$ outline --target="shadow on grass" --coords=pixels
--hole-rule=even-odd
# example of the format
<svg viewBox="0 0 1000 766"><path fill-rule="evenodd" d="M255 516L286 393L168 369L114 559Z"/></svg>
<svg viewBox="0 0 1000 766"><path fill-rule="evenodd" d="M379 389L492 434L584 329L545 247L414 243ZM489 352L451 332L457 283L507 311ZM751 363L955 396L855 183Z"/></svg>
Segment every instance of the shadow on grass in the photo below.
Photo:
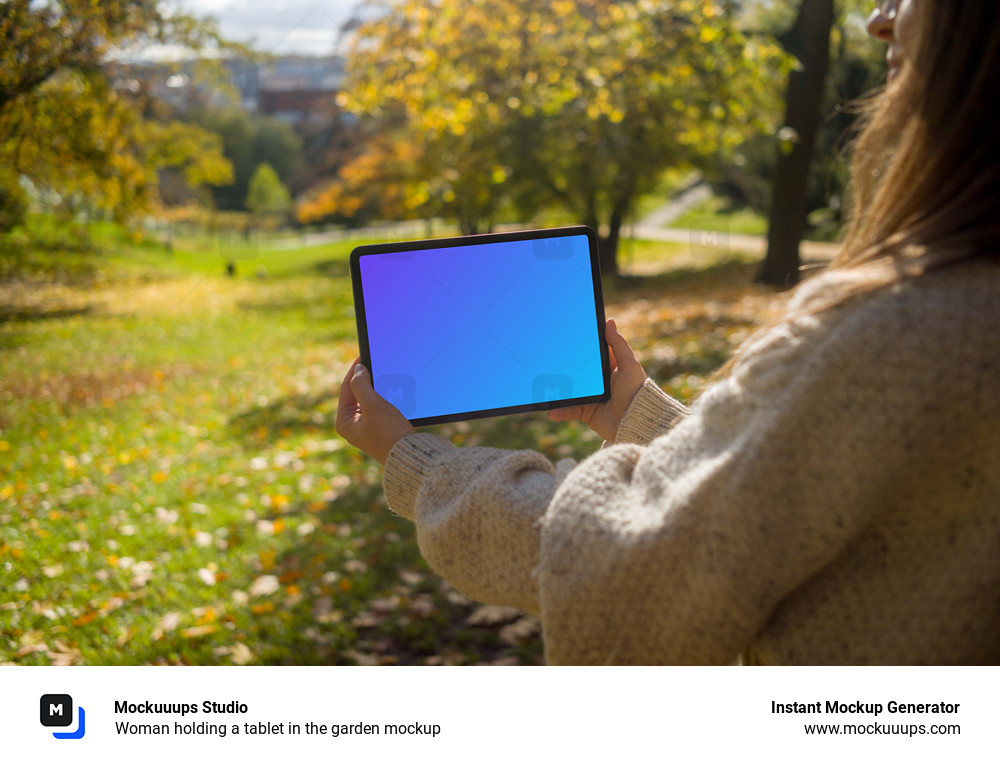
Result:
<svg viewBox="0 0 1000 766"><path fill-rule="evenodd" d="M467 446L494 446L506 449L536 449L540 446L553 448L552 459L569 456L581 457L599 445L585 427L574 423L558 424L548 420L544 413L530 413L521 415L498 417L427 427L421 430L438 434ZM274 440L305 432L325 431L332 434L335 428L337 397L331 392L283 396L265 405L248 407L229 417L228 425L234 433L247 441Z"/></svg>
<svg viewBox="0 0 1000 766"><path fill-rule="evenodd" d="M537 664L543 653L538 622L515 610L485 609L456 591L422 562L411 523L386 511L373 487L346 495L319 514L327 530L350 521L352 557L346 558L337 544L336 532L329 536L317 536L286 552L274 565L280 580L287 582L326 582L327 595L289 607L285 624L273 623L281 634L263 638L273 648L259 660L268 664Z"/></svg>
<svg viewBox="0 0 1000 766"><path fill-rule="evenodd" d="M266 313L267 312L288 312L302 309L307 303L301 296L287 295L269 296L261 299L237 301L236 305L238 309L245 311Z"/></svg>
<svg viewBox="0 0 1000 766"><path fill-rule="evenodd" d="M703 267L691 266L676 268L667 268L658 273L646 275L623 275L606 279L605 290L608 296L621 300L630 297L638 297L636 293L660 295L673 292L687 292L694 284L704 288L721 285L748 284L752 282L759 265L740 256L730 256L707 264Z"/></svg>
<svg viewBox="0 0 1000 766"><path fill-rule="evenodd" d="M0 240L0 285L21 282L26 290L31 290L32 282L51 283L82 287L89 287L97 280L105 276L107 258L90 244L48 244L16 245Z"/></svg>
<svg viewBox="0 0 1000 766"><path fill-rule="evenodd" d="M273 441L287 433L298 433L320 429L333 432L335 421L337 400L329 393L323 392L315 394L304 394L281 397L262 406L253 406L238 412L230 417L228 423L231 430L237 435L247 440L259 440L265 435L268 441Z"/></svg>
<svg viewBox="0 0 1000 766"><path fill-rule="evenodd" d="M412 524L387 510L376 463L346 446L327 454L310 456L320 464L336 465L342 488L321 509L294 503L263 518L267 524L286 519L311 519L316 532L304 534L276 557L272 571L285 587L301 583L304 594L318 582L323 591L284 608L282 615L262 615L258 618L259 644L270 648L255 660L267 664L536 664L544 661L539 622L517 610L487 607L467 599L428 569L417 548ZM582 458L599 448L599 440L577 424L558 424L537 413L434 426L428 429L464 446L490 446L511 449L537 448L554 461L564 457ZM332 433L335 400L319 395L288 396L264 406L246 409L230 420L230 426L244 437L293 438L296 432L317 428L316 412L323 412L323 430Z"/></svg>
<svg viewBox="0 0 1000 766"><path fill-rule="evenodd" d="M346 318L351 320L350 325L353 330L353 303L349 283L344 279L328 279L314 276L305 280L300 272L294 279L291 275L278 278L264 286L256 296L239 300L236 305L240 311L272 315L279 314L304 315L314 324L342 321Z"/></svg>
<svg viewBox="0 0 1000 766"><path fill-rule="evenodd" d="M98 306L90 305L82 307L64 308L47 308L39 305L29 306L6 306L0 305L0 324L8 322L31 322L65 318L92 314Z"/></svg>
<svg viewBox="0 0 1000 766"><path fill-rule="evenodd" d="M308 273L315 273L330 278L345 278L349 276L349 260L342 258L325 260L314 263L305 271Z"/></svg>

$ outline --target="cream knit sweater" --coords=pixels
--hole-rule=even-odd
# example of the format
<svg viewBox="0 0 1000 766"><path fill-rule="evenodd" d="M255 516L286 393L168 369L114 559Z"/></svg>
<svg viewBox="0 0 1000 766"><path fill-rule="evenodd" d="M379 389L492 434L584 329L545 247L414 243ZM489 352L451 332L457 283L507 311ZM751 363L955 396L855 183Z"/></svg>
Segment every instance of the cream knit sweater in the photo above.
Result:
<svg viewBox="0 0 1000 766"><path fill-rule="evenodd" d="M419 546L430 564L473 599L516 606L541 616L549 663L728 663L738 659L763 663L990 664L1000 662L1000 265L983 263L953 267L812 316L801 312L851 275L832 271L800 287L784 323L749 340L729 377L707 389L689 411L647 380L620 425L616 441L577 466L567 459L554 465L538 452L456 447L438 436L420 432L398 441L387 461L384 486L390 508L415 521Z"/></svg>

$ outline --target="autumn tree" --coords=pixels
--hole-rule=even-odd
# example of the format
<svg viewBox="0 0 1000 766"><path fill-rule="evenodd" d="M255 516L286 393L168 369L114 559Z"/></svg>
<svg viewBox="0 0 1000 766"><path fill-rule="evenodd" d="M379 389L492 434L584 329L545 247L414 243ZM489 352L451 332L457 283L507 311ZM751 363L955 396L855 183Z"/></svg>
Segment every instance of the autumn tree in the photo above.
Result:
<svg viewBox="0 0 1000 766"><path fill-rule="evenodd" d="M600 232L603 268L615 272L618 235L638 196L651 189L667 167L701 164L703 159L733 146L748 134L769 128L777 105L775 85L783 81L785 59L773 42L745 37L720 3L689 0L671 2L567 0L539 3L528 0L394 0L356 30L350 54L346 104L365 116L386 120L395 139L415 147L409 201L458 219L464 231L487 230L511 204L529 216L544 207L557 205Z"/></svg>
<svg viewBox="0 0 1000 766"><path fill-rule="evenodd" d="M361 143L361 151L341 166L335 179L324 184L300 200L295 215L301 223L325 220L342 221L363 221L378 215L393 220L405 220L416 217L429 217L441 212L430 200L443 196L440 192L431 193L431 185L417 173L416 163L423 156L418 146L401 137L398 132L387 131Z"/></svg>
<svg viewBox="0 0 1000 766"><path fill-rule="evenodd" d="M114 0L98 3L87 0L52 0L43 4L28 0L11 0L0 5L0 165L3 169L4 194L17 194L23 178L37 189L50 191L69 204L83 199L87 207L105 209L123 219L148 206L156 197L157 171L168 166L179 170L190 184L226 182L232 173L217 137L195 126L173 121L148 120L130 96L126 81L116 75L119 67L112 54L140 48L150 42L179 44L195 50L224 45L213 24L179 13L170 13L155 0Z"/></svg>

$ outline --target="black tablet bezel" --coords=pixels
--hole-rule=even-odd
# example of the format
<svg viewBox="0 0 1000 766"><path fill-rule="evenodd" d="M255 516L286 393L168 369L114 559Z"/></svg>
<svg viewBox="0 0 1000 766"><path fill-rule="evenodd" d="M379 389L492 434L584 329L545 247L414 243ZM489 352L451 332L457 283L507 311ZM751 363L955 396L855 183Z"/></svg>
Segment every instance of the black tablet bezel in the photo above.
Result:
<svg viewBox="0 0 1000 766"><path fill-rule="evenodd" d="M547 229L518 231L366 245L355 248L350 255L350 264L360 355L362 361L374 378L376 371L372 370L363 292L360 270L360 259L365 256L421 250L585 235L588 239L596 314L596 330L601 356L604 390L602 394L459 413L410 419L410 423L415 426L454 422L603 402L610 398L610 362L607 343L604 336L605 316L597 240L595 232L588 226L570 226Z"/></svg>

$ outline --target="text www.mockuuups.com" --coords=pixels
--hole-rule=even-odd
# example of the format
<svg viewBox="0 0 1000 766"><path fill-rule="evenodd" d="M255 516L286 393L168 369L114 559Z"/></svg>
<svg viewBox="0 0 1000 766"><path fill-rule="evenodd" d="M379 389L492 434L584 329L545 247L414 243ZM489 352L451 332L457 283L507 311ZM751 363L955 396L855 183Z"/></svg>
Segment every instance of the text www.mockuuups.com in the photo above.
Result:
<svg viewBox="0 0 1000 766"><path fill-rule="evenodd" d="M956 735L961 734L961 726L957 723L929 723L924 720L896 720L890 723L878 720L878 716L884 712L897 716L920 716L933 715L958 716L960 703L940 701L918 702L904 702L892 700L885 703L854 700L846 702L840 700L779 702L772 699L770 712L774 715L853 715L864 716L864 721L857 723L820 723L812 722L803 724L805 735L888 735L893 736Z"/></svg>
<svg viewBox="0 0 1000 766"><path fill-rule="evenodd" d="M816 735L899 735L911 737L925 735L956 735L961 734L961 726L957 724L891 724L879 722L875 723L849 724L803 724L805 734Z"/></svg>

